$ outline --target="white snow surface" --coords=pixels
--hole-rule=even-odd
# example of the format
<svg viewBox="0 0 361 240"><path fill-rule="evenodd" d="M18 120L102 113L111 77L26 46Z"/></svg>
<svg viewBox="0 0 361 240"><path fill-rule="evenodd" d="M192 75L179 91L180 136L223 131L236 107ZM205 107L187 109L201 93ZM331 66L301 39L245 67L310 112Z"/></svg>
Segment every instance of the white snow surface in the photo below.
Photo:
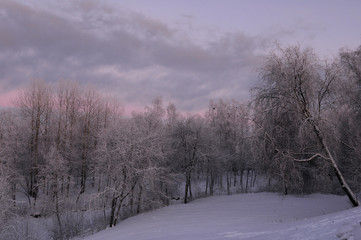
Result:
<svg viewBox="0 0 361 240"><path fill-rule="evenodd" d="M346 197L331 195L316 194L304 196L284 196L274 193L253 193L251 194L240 194L228 196L219 196L199 199L187 204L178 204L141 214L127 219L121 222L115 227L104 230L86 238L87 240L188 240L253 239L277 239L281 240L296 239L306 240L311 239L322 239L326 240L339 239L361 239L361 207L353 208Z"/></svg>

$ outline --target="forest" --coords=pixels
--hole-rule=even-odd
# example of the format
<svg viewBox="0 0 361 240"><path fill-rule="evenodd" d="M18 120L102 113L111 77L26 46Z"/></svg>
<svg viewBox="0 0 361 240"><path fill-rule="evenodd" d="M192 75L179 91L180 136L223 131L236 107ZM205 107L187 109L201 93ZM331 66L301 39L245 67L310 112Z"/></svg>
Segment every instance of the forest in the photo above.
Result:
<svg viewBox="0 0 361 240"><path fill-rule="evenodd" d="M113 97L104 96L92 86L81 87L74 81L60 81L54 86L43 80L33 80L19 93L12 106L0 110L0 239L37 239L36 234L29 224L30 219L52 219L46 226L54 239L67 239L81 235L90 229L94 231L113 226L125 218L146 211L168 205L177 200L187 203L196 198L221 194L233 194L232 189L238 185L237 191L246 193L260 181L263 186L256 191L272 191L288 194L330 193L347 196L353 206L358 206L361 186L361 46L355 50L343 49L335 59L323 59L312 49L298 45L286 47L276 46L264 59L258 70L258 81L253 89L249 101L239 101L235 99L211 99L208 108L204 113L180 113L173 103L164 103L161 96L156 98L141 112L134 112L129 116L123 114L123 106ZM201 182L202 189L194 186Z"/></svg>

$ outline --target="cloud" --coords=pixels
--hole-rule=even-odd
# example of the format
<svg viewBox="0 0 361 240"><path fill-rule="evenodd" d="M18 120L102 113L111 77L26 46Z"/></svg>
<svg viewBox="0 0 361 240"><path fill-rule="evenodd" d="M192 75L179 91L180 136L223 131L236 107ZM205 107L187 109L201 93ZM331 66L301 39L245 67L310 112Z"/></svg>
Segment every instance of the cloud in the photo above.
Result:
<svg viewBox="0 0 361 240"><path fill-rule="evenodd" d="M212 38L204 38L208 34L199 33L204 42L198 42L183 29L176 28L136 12L98 1L61 1L48 3L48 1L11 1L5 0L0 2L0 94L5 94L26 84L29 79L41 78L49 82L55 82L61 79L75 80L84 85L91 83L103 92L110 93L118 97L124 105L137 106L149 104L154 97L162 95L165 101L173 101L182 111L198 111L206 108L210 98L231 98L246 99L253 80L251 73L260 61L257 52L262 51L265 45L262 38L253 37L240 33L226 33L220 32Z"/></svg>

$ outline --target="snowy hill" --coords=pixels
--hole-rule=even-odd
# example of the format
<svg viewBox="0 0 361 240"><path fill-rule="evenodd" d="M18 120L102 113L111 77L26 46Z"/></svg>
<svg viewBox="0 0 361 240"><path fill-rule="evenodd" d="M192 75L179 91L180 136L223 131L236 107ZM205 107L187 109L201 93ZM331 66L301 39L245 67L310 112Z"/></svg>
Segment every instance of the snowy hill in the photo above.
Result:
<svg viewBox="0 0 361 240"><path fill-rule="evenodd" d="M85 240L114 240L118 239L127 240L152 240L169 240L202 239L206 240L227 239L342 239L361 239L361 208L352 208L346 197L316 194L302 197L294 196L284 196L273 193L257 193L253 194L243 194L227 196L221 196L199 199L185 205L181 204L174 205L133 217L119 223L116 227L102 231L90 236Z"/></svg>

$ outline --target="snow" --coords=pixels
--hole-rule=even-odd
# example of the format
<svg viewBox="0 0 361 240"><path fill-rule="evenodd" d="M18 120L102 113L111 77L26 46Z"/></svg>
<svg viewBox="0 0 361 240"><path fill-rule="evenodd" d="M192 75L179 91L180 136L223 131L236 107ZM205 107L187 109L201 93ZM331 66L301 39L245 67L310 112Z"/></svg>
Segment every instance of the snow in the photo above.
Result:
<svg viewBox="0 0 361 240"><path fill-rule="evenodd" d="M219 196L199 199L187 204L178 204L135 216L121 222L115 227L104 230L86 238L86 240L114 240L118 239L127 240L133 239L142 240L161 240L165 239L180 240L195 239L199 240L204 239L210 240L223 239L277 239L281 240L290 239L350 239L361 239L361 208L352 208L346 197L331 195L316 194L305 196L284 196L274 193L253 193L251 194L240 194L228 196Z"/></svg>

